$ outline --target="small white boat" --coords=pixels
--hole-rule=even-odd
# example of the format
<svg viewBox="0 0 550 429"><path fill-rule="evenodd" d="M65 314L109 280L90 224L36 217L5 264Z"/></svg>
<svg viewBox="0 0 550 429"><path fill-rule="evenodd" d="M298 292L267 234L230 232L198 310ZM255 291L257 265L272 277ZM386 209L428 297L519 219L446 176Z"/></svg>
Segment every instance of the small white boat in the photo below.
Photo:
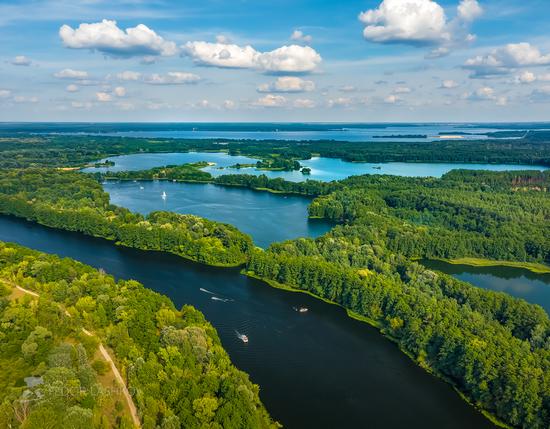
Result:
<svg viewBox="0 0 550 429"><path fill-rule="evenodd" d="M248 336L244 334L240 334L240 333L236 331L237 337L244 343L248 343L249 341Z"/></svg>
<svg viewBox="0 0 550 429"><path fill-rule="evenodd" d="M308 308L306 307L293 307L295 311L300 313L304 313L308 312Z"/></svg>
<svg viewBox="0 0 550 429"><path fill-rule="evenodd" d="M140 190L143 190L145 188L142 186L140 186Z"/></svg>
<svg viewBox="0 0 550 429"><path fill-rule="evenodd" d="M163 192L161 195L161 197L164 201L167 197L167 196L166 192Z"/></svg>

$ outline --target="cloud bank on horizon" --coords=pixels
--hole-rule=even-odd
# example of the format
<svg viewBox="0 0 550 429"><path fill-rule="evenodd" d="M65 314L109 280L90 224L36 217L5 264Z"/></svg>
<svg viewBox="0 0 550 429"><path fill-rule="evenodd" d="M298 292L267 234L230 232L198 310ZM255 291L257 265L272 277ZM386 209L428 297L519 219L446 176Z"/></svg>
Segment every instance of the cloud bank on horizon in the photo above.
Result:
<svg viewBox="0 0 550 429"><path fill-rule="evenodd" d="M0 69L0 120L148 120L185 121L208 120L324 121L401 121L546 120L550 98L550 38L545 30L550 22L550 5L541 0L526 3L515 0L351 0L344 5L328 2L268 0L260 6L223 1L205 0L204 5L191 8L165 0L125 0L113 3L106 0L73 3L68 0L7 0L0 5L0 33L6 42ZM517 23L528 20L528 28Z"/></svg>

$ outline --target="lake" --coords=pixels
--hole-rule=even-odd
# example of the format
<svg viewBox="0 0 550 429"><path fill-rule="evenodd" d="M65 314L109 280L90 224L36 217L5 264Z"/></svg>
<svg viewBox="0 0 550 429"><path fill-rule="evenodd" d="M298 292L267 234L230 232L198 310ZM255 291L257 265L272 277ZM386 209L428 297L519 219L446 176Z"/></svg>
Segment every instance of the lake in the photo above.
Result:
<svg viewBox="0 0 550 429"><path fill-rule="evenodd" d="M504 292L512 296L524 299L531 303L541 305L550 315L550 274L537 274L525 269L501 266L487 267L480 267L457 264L451 264L443 261L435 260L421 260L420 262L429 269L440 271L453 276L458 279L472 284L478 287L499 292Z"/></svg>
<svg viewBox="0 0 550 429"><path fill-rule="evenodd" d="M445 139L445 136L459 136L466 140L482 140L488 138L487 133L498 131L537 129L548 129L550 125L541 123L496 123L491 124L473 123L270 123L237 122L233 123L210 123L42 123L38 124L6 123L0 124L0 130L33 132L37 133L98 135L124 137L196 139L273 140L327 140L361 142L370 141L399 141L410 142L429 141Z"/></svg>
<svg viewBox="0 0 550 429"><path fill-rule="evenodd" d="M344 310L304 294L292 293L273 288L264 283L241 275L238 269L223 269L204 266L170 255L118 247L108 241L48 228L9 217L0 216L0 240L16 242L35 249L77 259L121 278L133 278L154 290L169 296L178 307L189 303L201 310L218 331L222 342L235 365L250 374L252 381L261 385L260 396L272 416L290 429L312 428L321 429L348 428L418 428L473 429L494 427L487 419L461 399L451 386L421 370L392 343L367 324L348 318ZM235 330L247 334L251 341L245 345L236 336ZM301 314L292 309L296 306L307 306L310 312ZM215 296L229 301L211 300Z"/></svg>
<svg viewBox="0 0 550 429"><path fill-rule="evenodd" d="M454 169L487 170L491 171L544 170L548 168L529 165L479 164L472 163L464 164L442 163L357 163L347 162L340 159L316 157L307 160L299 161L302 165L311 169L311 175L304 175L298 171L267 171L254 168L246 168L236 169L227 167L237 164L255 164L257 159L241 156L231 156L225 153L210 153L191 152L187 153L155 153L124 155L106 158L100 161L110 160L116 163L114 167L87 168L82 170L86 172L127 171L144 170L169 165L176 165L204 161L217 164L203 169L216 177L225 174L242 174L265 175L271 178L282 178L289 181L299 182L308 179L323 181L341 180L353 175L376 174L386 174L411 177L440 177L444 174Z"/></svg>
<svg viewBox="0 0 550 429"><path fill-rule="evenodd" d="M307 209L311 199L298 196L285 196L243 188L218 186L211 184L197 184L175 183L166 181L144 182L121 181L121 182L108 181L104 186L105 191L110 194L112 203L143 214L161 210L185 214L192 214L236 226L240 230L252 236L256 245L266 248L272 243L303 237L317 237L329 231L333 224L320 220L309 220ZM161 196L163 192L167 193L165 200Z"/></svg>

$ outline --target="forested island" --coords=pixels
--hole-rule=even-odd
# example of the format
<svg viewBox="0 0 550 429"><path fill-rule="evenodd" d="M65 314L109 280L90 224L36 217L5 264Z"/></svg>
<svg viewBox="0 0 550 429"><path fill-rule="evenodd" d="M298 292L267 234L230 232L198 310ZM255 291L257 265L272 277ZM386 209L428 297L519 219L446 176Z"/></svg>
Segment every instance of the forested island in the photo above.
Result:
<svg viewBox="0 0 550 429"><path fill-rule="evenodd" d="M452 383L470 402L497 420L513 427L544 428L550 419L550 321L544 309L507 295L481 289L429 270L414 261L421 258L459 259L465 257L549 266L550 262L550 173L533 171L496 173L455 170L439 179L386 176L359 176L336 182L325 183L309 180L297 183L262 176L230 175L214 178L199 169L202 164L163 167L145 171L86 174L54 168L82 165L107 155L145 151L220 150L216 141L178 141L113 138L37 137L36 141L11 139L3 150L13 156L3 159L0 173L0 213L20 217L52 227L76 231L140 249L165 251L210 265L242 266L248 275L265 280L274 286L302 291L342 306L353 316L377 327L423 368ZM104 180L169 180L212 183L222 186L237 186L314 197L309 212L310 217L329 219L338 223L328 234L316 239L300 239L274 244L266 251L256 248L250 238L233 227L192 216L157 211L145 217L113 205L99 183ZM537 163L549 165L548 145L525 139L502 142L461 142L382 144L331 144L333 156L355 161L421 160ZM230 152L266 158L296 160L328 150L329 142L231 142L223 146Z"/></svg>

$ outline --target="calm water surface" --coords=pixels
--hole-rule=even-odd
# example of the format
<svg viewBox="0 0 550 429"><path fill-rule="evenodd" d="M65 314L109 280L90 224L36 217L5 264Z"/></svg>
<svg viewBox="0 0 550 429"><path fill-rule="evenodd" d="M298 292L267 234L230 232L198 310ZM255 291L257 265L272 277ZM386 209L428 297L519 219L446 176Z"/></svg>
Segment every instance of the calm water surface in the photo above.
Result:
<svg viewBox="0 0 550 429"><path fill-rule="evenodd" d="M504 292L515 297L524 299L529 302L540 305L550 314L550 274L537 274L525 269L501 266L497 267L478 267L466 265L457 265L435 260L422 260L421 263L431 269L440 271L451 275L460 280L468 282L478 287L499 292Z"/></svg>
<svg viewBox="0 0 550 429"><path fill-rule="evenodd" d="M544 170L548 168L529 165L483 164L420 163L351 163L339 159L315 157L309 160L299 161L302 165L308 167L312 170L310 175L305 176L300 171L266 171L253 168L246 168L236 169L227 167L237 164L247 164L256 163L257 159L240 156L230 156L224 153L210 153L191 152L185 153L139 154L117 156L106 158L116 163L113 167L90 168L84 169L85 172L118 171L134 171L169 165L173 165L203 161L217 164L203 169L214 176L229 174L248 174L259 175L264 174L271 178L282 178L286 180L298 182L310 179L325 181L340 180L353 175L374 174L387 174L412 177L440 177L444 174L454 169L488 170L492 171L519 170Z"/></svg>
<svg viewBox="0 0 550 429"><path fill-rule="evenodd" d="M261 282L241 276L236 269L217 269L188 262L175 256L116 247L112 243L74 233L59 231L7 217L0 217L0 240L16 242L39 250L70 257L103 269L119 278L134 278L150 288L169 296L178 307L188 303L196 306L218 330L221 340L237 367L249 373L253 381L261 386L260 396L273 417L290 429L382 428L386 429L401 428L435 429L490 428L494 426L479 413L460 399L450 386L424 372L374 329L363 323L348 318L343 310L306 295L291 293L272 288ZM247 334L251 341L245 345L236 337L235 330ZM307 306L310 311L304 315L293 311L293 306ZM229 300L225 302L212 300L213 296ZM200 287L210 292L200 292Z"/></svg>
<svg viewBox="0 0 550 429"><path fill-rule="evenodd" d="M444 123L372 123L366 124L324 123L217 123L129 124L41 124L36 131L45 132L101 135L125 137L198 139L269 140L292 140L296 141L315 140L326 140L360 142L369 142L402 141L409 142L430 141L444 139L445 135L462 134L461 138L468 140L482 140L487 138L486 133L509 128L501 124L497 126L490 124ZM527 125L523 124L520 129L526 129Z"/></svg>
<svg viewBox="0 0 550 429"><path fill-rule="evenodd" d="M236 226L240 230L252 236L256 245L266 248L272 243L302 237L316 237L328 232L332 226L330 223L319 220L308 220L307 208L311 200L303 197L278 195L267 192L260 192L242 188L223 187L210 184L188 184L163 181L153 182L108 182L103 186L110 195L112 203L143 214L161 210L187 214L192 214ZM166 192L166 199L160 196Z"/></svg>

